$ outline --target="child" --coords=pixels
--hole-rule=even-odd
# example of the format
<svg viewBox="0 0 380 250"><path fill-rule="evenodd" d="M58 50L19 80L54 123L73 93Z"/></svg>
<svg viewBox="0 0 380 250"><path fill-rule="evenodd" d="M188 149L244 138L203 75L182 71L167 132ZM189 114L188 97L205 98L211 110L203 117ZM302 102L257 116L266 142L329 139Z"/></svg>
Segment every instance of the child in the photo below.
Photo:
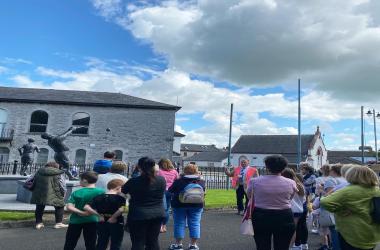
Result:
<svg viewBox="0 0 380 250"><path fill-rule="evenodd" d="M83 173L80 177L80 184L83 188L75 191L71 194L66 207L68 211L72 212L70 217L69 226L66 235L64 250L73 250L76 246L83 229L83 234L85 245L87 250L94 250L96 243L96 226L99 218L95 215L91 215L86 211L83 210L84 206L88 203L95 197L99 195L104 193L104 191L95 187L95 184L97 180L97 173L92 171L88 171Z"/></svg>
<svg viewBox="0 0 380 250"><path fill-rule="evenodd" d="M108 245L109 240L111 240L111 250L119 250L121 247L124 232L123 229L124 219L122 213L126 204L126 199L120 195L122 186L125 184L125 181L118 179L114 179L109 181L107 185L108 193L97 196L88 204L83 208L91 214L95 214L100 217L100 221L98 224L97 232L98 234L97 250L106 250Z"/></svg>

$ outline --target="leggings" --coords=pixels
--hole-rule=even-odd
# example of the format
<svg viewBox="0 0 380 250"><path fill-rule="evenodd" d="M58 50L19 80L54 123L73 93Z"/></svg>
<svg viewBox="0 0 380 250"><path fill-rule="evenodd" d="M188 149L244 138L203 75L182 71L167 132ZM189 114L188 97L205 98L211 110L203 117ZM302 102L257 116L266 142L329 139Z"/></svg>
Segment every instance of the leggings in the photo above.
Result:
<svg viewBox="0 0 380 250"><path fill-rule="evenodd" d="M308 238L308 234L307 221L306 223L307 218L307 210L305 210L306 212L303 212L302 216L300 217L298 222L296 226L296 237L295 244L296 246L300 246L302 244L307 244Z"/></svg>

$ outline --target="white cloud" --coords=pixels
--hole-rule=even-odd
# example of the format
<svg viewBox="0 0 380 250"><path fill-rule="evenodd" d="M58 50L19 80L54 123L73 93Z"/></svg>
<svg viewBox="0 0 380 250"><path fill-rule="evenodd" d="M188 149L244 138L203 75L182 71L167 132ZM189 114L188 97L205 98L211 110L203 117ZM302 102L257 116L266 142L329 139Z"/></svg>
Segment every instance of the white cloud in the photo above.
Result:
<svg viewBox="0 0 380 250"><path fill-rule="evenodd" d="M0 74L7 72L9 69L5 67L0 65Z"/></svg>
<svg viewBox="0 0 380 250"><path fill-rule="evenodd" d="M136 37L150 43L156 52L166 56L170 67L185 72L209 76L222 80L243 85L273 85L284 84L294 80L301 76L304 81L317 84L319 90L330 91L335 97L365 100L376 100L380 86L380 54L375 52L380 50L380 11L380 4L374 0L331 0L328 5L322 0L311 1L247 0L235 0L227 1L213 0L183 1L163 1L159 5L145 4L127 8L122 8L126 1L107 1L95 0L94 7L108 20L112 20L130 31Z"/></svg>

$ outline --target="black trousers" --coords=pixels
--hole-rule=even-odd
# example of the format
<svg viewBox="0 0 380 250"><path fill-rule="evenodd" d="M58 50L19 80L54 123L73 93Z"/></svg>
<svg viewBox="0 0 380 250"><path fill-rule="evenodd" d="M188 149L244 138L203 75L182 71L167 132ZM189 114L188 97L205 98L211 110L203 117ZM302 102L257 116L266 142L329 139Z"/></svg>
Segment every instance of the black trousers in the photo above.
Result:
<svg viewBox="0 0 380 250"><path fill-rule="evenodd" d="M290 209L282 210L274 210L255 208L252 216L253 226L255 234L254 237L256 244L257 250L271 250L272 240L273 235L273 250L288 250L290 243L292 237L295 231L295 226L293 218L293 214Z"/></svg>
<svg viewBox="0 0 380 250"><path fill-rule="evenodd" d="M247 206L248 202L248 198L243 185L239 185L239 186L236 190L236 199L237 203L238 211L245 211L245 209ZM243 203L243 200L245 196L245 203Z"/></svg>
<svg viewBox="0 0 380 250"><path fill-rule="evenodd" d="M354 247L345 241L343 237L339 232L338 234L339 238L340 246L342 250L371 250L374 248L370 249L362 249Z"/></svg>
<svg viewBox="0 0 380 250"><path fill-rule="evenodd" d="M124 224L117 223L99 222L97 226L97 231L98 239L96 249L99 250L105 250L107 249L109 240L111 240L111 243L110 250L120 250L123 239L124 232L123 225Z"/></svg>
<svg viewBox="0 0 380 250"><path fill-rule="evenodd" d="M130 232L130 237L132 242L132 246L131 250L160 250L158 239L163 218L155 218L157 219L145 220L137 220L139 221L128 220L128 225Z"/></svg>
<svg viewBox="0 0 380 250"><path fill-rule="evenodd" d="M45 205L36 205L35 214L36 224L41 223L42 223L43 220L42 219L44 213ZM56 207L55 205L55 222L57 223L61 223L63 220L64 211L64 207Z"/></svg>
<svg viewBox="0 0 380 250"><path fill-rule="evenodd" d="M82 232L83 230L83 234L86 250L95 250L96 248L97 230L97 223L93 222L94 223L73 224L69 224L69 226L66 233L66 238L64 248L64 250L74 250L76 246Z"/></svg>
<svg viewBox="0 0 380 250"><path fill-rule="evenodd" d="M296 226L296 237L295 244L296 246L300 246L302 244L307 244L308 240L308 236L307 219L307 210L305 211L299 219L298 223Z"/></svg>

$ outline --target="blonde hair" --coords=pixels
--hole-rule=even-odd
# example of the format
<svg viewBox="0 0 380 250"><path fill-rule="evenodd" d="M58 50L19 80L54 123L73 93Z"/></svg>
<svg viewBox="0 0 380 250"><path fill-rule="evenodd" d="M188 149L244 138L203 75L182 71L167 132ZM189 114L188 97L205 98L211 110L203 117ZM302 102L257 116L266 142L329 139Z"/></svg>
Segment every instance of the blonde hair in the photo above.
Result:
<svg viewBox="0 0 380 250"><path fill-rule="evenodd" d="M175 169L174 168L174 167L172 163L169 159L163 158L161 159L160 159L159 163L158 161L159 168L167 171Z"/></svg>
<svg viewBox="0 0 380 250"><path fill-rule="evenodd" d="M194 164L188 164L188 165L184 167L183 171L185 175L193 175L198 174L198 166Z"/></svg>
<svg viewBox="0 0 380 250"><path fill-rule="evenodd" d="M379 180L376 174L373 170L366 166L355 165L350 168L346 174L346 179L349 183L366 187L374 187L379 185Z"/></svg>
<svg viewBox="0 0 380 250"><path fill-rule="evenodd" d="M112 173L123 174L125 170L126 172L127 167L126 163L125 163L121 161L114 161L112 164L111 169L110 167L110 172Z"/></svg>
<svg viewBox="0 0 380 250"><path fill-rule="evenodd" d="M349 170L353 167L358 166L354 164L344 164L341 169L341 176L345 178L346 178L345 176Z"/></svg>

